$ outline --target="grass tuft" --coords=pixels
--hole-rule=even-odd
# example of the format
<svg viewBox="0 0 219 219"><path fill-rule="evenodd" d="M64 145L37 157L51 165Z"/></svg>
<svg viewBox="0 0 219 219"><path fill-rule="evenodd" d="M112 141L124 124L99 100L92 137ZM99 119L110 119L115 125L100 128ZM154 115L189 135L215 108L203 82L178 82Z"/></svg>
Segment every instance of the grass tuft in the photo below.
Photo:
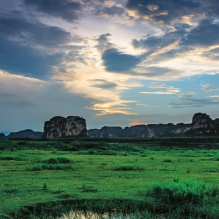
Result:
<svg viewBox="0 0 219 219"><path fill-rule="evenodd" d="M127 171L140 170L144 170L144 168L139 166L125 165L123 166L119 166L114 168L114 170L119 171Z"/></svg>
<svg viewBox="0 0 219 219"><path fill-rule="evenodd" d="M172 204L177 203L177 204L184 203L188 203L199 204L203 203L204 200L210 199L218 194L218 190L214 188L208 186L202 182L197 181L195 180L183 181L177 180L173 180L175 181L166 181L161 184L159 183L155 183L152 187L152 188L147 194L164 203Z"/></svg>

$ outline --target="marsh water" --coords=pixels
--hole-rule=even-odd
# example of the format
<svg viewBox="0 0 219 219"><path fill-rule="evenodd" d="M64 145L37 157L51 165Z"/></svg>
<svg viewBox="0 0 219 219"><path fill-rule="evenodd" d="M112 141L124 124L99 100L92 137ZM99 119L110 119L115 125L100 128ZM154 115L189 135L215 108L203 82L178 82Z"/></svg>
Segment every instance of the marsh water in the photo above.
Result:
<svg viewBox="0 0 219 219"><path fill-rule="evenodd" d="M73 211L68 214L64 214L60 219L132 219L137 218L130 215L121 215L117 214L113 215L110 215L107 213L101 215L93 212L86 212L86 213L78 211L78 212Z"/></svg>
<svg viewBox="0 0 219 219"><path fill-rule="evenodd" d="M101 214L102 215L92 212L86 212L86 213L79 211L73 211L68 214L62 214L64 215L60 218L58 219L137 219L141 218L154 219L165 219L167 218L162 215L152 216L151 217L149 213L145 212L144 213L140 215L141 214L131 214L127 215L121 214L107 214L109 213Z"/></svg>

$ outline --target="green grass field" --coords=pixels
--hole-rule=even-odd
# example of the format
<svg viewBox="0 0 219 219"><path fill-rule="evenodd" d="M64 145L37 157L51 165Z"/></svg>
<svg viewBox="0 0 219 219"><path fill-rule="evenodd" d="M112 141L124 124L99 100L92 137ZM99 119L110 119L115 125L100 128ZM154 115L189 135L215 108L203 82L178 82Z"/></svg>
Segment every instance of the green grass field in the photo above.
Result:
<svg viewBox="0 0 219 219"><path fill-rule="evenodd" d="M43 208L39 203L48 203L47 207L42 211L42 215L35 218L48 218L56 212L57 216L71 207L62 207L71 203L72 210L97 210L101 211L116 208L122 212L127 210L130 214L135 205L136 211L146 211L150 214L172 214L172 218L182 218L183 213L188 218L219 218L219 188L219 150L217 150L218 143L214 142L214 149L201 148L177 147L162 146L156 142L152 145L147 142L136 142L127 143L84 141L77 140L73 141L17 141L0 141L0 218L21 218L21 212L30 211L30 207ZM22 207L29 206L27 211ZM149 209L142 209L144 205ZM26 216L22 218L34 218ZM48 210L49 206L53 210Z"/></svg>

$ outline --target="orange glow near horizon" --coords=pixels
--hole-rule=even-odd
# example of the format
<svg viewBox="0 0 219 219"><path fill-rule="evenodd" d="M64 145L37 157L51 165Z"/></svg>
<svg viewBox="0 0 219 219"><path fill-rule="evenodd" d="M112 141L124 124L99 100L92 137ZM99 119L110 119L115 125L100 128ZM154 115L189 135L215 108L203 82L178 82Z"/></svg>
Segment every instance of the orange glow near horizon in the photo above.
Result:
<svg viewBox="0 0 219 219"><path fill-rule="evenodd" d="M129 123L130 126L143 125L147 125L148 123L137 120L135 121L133 121Z"/></svg>

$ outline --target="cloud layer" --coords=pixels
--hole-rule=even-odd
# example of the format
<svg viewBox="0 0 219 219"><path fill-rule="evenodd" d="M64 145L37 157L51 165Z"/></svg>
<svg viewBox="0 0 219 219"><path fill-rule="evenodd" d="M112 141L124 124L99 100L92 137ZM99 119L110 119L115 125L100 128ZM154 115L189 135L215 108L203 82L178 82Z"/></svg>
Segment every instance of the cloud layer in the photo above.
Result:
<svg viewBox="0 0 219 219"><path fill-rule="evenodd" d="M17 109L20 114L25 117L28 112L32 111L36 113L39 119L41 114L43 119L54 114L66 115L71 113L84 115L95 124L109 123L114 121L118 125L136 124L142 122L147 123L154 118L154 124L162 116L166 118L177 118L177 115L187 115L195 112L196 108L201 107L215 115L217 111L218 103L219 89L216 83L219 79L219 5L217 1L213 0L206 1L202 0L121 0L64 0L60 1L52 0L8 0L0 2L0 101L4 108L1 112L5 115L8 110L14 113L12 108ZM12 87L17 88L17 92Z"/></svg>

